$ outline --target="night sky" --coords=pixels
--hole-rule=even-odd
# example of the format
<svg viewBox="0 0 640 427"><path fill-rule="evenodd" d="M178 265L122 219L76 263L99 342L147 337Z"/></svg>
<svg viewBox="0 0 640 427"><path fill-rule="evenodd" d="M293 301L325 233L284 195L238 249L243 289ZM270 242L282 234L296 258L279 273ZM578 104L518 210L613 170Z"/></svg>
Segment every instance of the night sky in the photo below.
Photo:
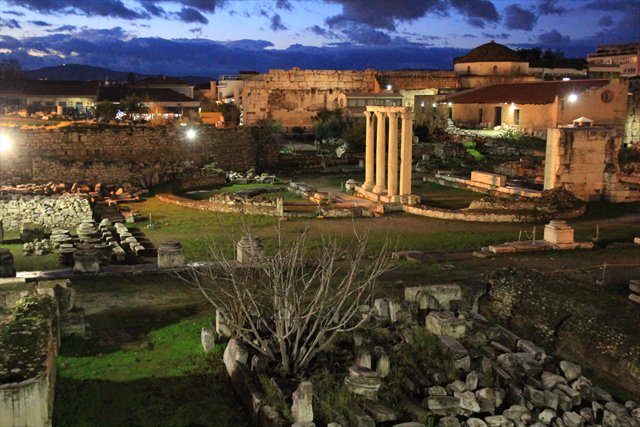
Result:
<svg viewBox="0 0 640 427"><path fill-rule="evenodd" d="M465 53L471 48L491 40L516 48L537 46L563 50L567 56L584 57L598 44L640 41L640 0L393 0L26 0L0 0L0 60L16 58L26 70L72 62L148 74L199 75L213 76L245 70L265 71L274 68L391 69L414 68L452 69L452 58Z"/></svg>

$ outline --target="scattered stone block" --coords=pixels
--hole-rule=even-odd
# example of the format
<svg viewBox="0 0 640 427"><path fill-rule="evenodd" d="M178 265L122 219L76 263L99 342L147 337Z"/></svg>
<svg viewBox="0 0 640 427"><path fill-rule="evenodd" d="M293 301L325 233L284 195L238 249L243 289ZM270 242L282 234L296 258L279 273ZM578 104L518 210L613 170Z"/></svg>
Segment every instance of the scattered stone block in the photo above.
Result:
<svg viewBox="0 0 640 427"><path fill-rule="evenodd" d="M454 392L454 396L460 399L459 407L463 409L475 413L481 412L480 406L475 397L474 393L471 391L466 391L464 392Z"/></svg>
<svg viewBox="0 0 640 427"><path fill-rule="evenodd" d="M375 401L371 400L364 400L364 408L374 420L377 423L382 423L394 421L398 418L397 414L391 409Z"/></svg>
<svg viewBox="0 0 640 427"><path fill-rule="evenodd" d="M502 415L495 415L493 416L489 416L485 417L485 421L489 427L510 427L512 423L504 416Z"/></svg>
<svg viewBox="0 0 640 427"><path fill-rule="evenodd" d="M475 418L471 417L473 418L468 418L465 423L465 427L487 427L487 424L481 419L479 418Z"/></svg>
<svg viewBox="0 0 640 427"><path fill-rule="evenodd" d="M264 247L259 237L251 235L244 235L238 242L236 246L236 258L239 263L248 263L261 262L264 258Z"/></svg>
<svg viewBox="0 0 640 427"><path fill-rule="evenodd" d="M568 382L571 382L579 378L582 374L581 367L569 361L562 360L559 365L564 375Z"/></svg>
<svg viewBox="0 0 640 427"><path fill-rule="evenodd" d="M201 342L204 352L208 353L214 349L215 345L215 333L212 328L208 327L203 327L201 330Z"/></svg>
<svg viewBox="0 0 640 427"><path fill-rule="evenodd" d="M215 323L215 329L218 336L228 338L232 337L232 332L225 318L225 313L221 310L216 310Z"/></svg>
<svg viewBox="0 0 640 427"><path fill-rule="evenodd" d="M357 353L355 363L360 367L371 369L372 365L372 359L370 351L366 349L362 348L360 348Z"/></svg>
<svg viewBox="0 0 640 427"><path fill-rule="evenodd" d="M450 336L456 338L460 338L464 336L466 332L466 324L463 320L459 319L450 311L434 311L429 313L426 319L426 327L429 332L439 336Z"/></svg>
<svg viewBox="0 0 640 427"><path fill-rule="evenodd" d="M460 399L454 396L429 396L427 399L427 407L433 414L438 415L446 416L453 415L457 414L460 403Z"/></svg>
<svg viewBox="0 0 640 427"><path fill-rule="evenodd" d="M493 413L497 405L496 402L496 396L494 390L490 388L484 388L479 390L475 392L476 399L480 407L480 412L486 412Z"/></svg>
<svg viewBox="0 0 640 427"><path fill-rule="evenodd" d="M531 354L535 360L539 361L543 361L546 357L545 351L530 341L521 339L517 341L517 348L522 351Z"/></svg>
<svg viewBox="0 0 640 427"><path fill-rule="evenodd" d="M295 392L293 393L292 398L293 402L291 412L292 417L295 423L304 423L313 422L314 415L313 410L313 387L311 382L303 381L299 385Z"/></svg>
<svg viewBox="0 0 640 427"><path fill-rule="evenodd" d="M377 313L378 317L379 317L384 320L389 320L390 318L389 309L389 305L387 300L383 298L379 298L374 301L374 307Z"/></svg>
<svg viewBox="0 0 640 427"><path fill-rule="evenodd" d="M374 352L376 363L376 371L381 378L385 378L389 375L390 371L390 360L388 355L384 349L384 348L377 346L374 348Z"/></svg>
<svg viewBox="0 0 640 427"><path fill-rule="evenodd" d="M581 427L585 424L583 419L578 413L569 411L571 412L564 412L562 416L562 419L566 427Z"/></svg>
<svg viewBox="0 0 640 427"><path fill-rule="evenodd" d="M454 416L447 416L440 419L437 425L437 427L461 427L461 424L459 420Z"/></svg>
<svg viewBox="0 0 640 427"><path fill-rule="evenodd" d="M461 369L467 372L469 371L471 366L469 354L465 347L454 337L444 335L439 337L439 342L444 354L449 356L451 358L454 369Z"/></svg>
<svg viewBox="0 0 640 427"><path fill-rule="evenodd" d="M538 420L544 424L549 426L556 416L556 410L546 408L538 414Z"/></svg>
<svg viewBox="0 0 640 427"><path fill-rule="evenodd" d="M567 385L567 380L563 377L559 375L554 374L550 372L543 372L541 378L544 389L550 390L554 388L560 384Z"/></svg>

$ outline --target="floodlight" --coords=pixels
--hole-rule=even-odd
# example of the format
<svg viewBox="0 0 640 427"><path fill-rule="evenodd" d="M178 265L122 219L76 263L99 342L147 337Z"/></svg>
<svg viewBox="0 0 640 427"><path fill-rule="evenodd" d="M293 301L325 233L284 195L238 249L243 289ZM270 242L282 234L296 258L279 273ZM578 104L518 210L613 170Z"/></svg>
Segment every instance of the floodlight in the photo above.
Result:
<svg viewBox="0 0 640 427"><path fill-rule="evenodd" d="M4 134L0 134L0 153L3 153L8 151L11 147L12 146L12 142L8 135Z"/></svg>
<svg viewBox="0 0 640 427"><path fill-rule="evenodd" d="M186 131L186 137L190 140L191 140L195 139L196 135L196 131L193 129L191 128Z"/></svg>
<svg viewBox="0 0 640 427"><path fill-rule="evenodd" d="M577 96L577 95L573 93L568 96L568 101L572 103L576 102L578 97Z"/></svg>

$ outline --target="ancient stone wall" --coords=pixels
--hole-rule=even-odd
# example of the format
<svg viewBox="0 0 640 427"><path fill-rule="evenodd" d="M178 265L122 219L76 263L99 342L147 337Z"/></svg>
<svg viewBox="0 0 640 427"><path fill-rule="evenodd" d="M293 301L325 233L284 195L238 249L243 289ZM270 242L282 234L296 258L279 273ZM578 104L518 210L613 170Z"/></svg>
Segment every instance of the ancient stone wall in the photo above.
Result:
<svg viewBox="0 0 640 427"><path fill-rule="evenodd" d="M628 109L625 127L624 143L629 144L640 144L640 89L636 89L630 93L632 93L628 98Z"/></svg>
<svg viewBox="0 0 640 427"><path fill-rule="evenodd" d="M25 129L3 128L13 141L11 151L0 156L0 182L9 183L37 182L44 183L49 181L70 183L74 182L112 184L130 184L147 187L171 180L191 166L199 167L213 162L222 169L245 171L254 166L269 168L268 162L275 162L272 144L262 144L255 141L249 129L219 129L209 126L197 127L197 136L192 140L187 138L185 128L177 127L125 126L95 126Z"/></svg>
<svg viewBox="0 0 640 427"><path fill-rule="evenodd" d="M83 196L69 195L47 197L41 196L14 195L0 197L0 218L5 229L18 230L23 223L39 224L49 229L58 228L74 228L84 220L90 220L93 216L91 207L87 198Z"/></svg>
<svg viewBox="0 0 640 427"><path fill-rule="evenodd" d="M3 324L3 333L0 340L0 352L3 356L3 363L0 367L0 426L51 426L55 380L55 360L58 348L59 324L55 302L49 295L26 297L14 311L9 321Z"/></svg>
<svg viewBox="0 0 640 427"><path fill-rule="evenodd" d="M481 313L490 319L504 324L510 329L526 338L541 344L546 350L588 366L604 374L633 393L640 394L640 340L634 328L640 321L636 307L622 297L613 296L604 292L598 295L591 294L588 288L565 277L549 277L532 270L502 269L493 274L490 280L489 297L481 302ZM609 313L597 308L603 303L594 304L593 299L610 298L610 306L617 306L614 320Z"/></svg>
<svg viewBox="0 0 640 427"><path fill-rule="evenodd" d="M312 117L323 108L333 109L339 107L338 97L341 92L373 92L376 83L375 71L302 70L296 67L290 70L271 70L267 73L246 81L243 91L243 99L244 121L245 125L251 125L262 119L271 119L281 122L284 127L312 127Z"/></svg>
<svg viewBox="0 0 640 427"><path fill-rule="evenodd" d="M629 187L619 182L618 175L619 171L618 156L622 141L622 136L618 129L613 127L600 127L570 128L548 128L545 162L545 170L544 189L563 188L578 198L585 201L596 201L627 202L640 200L640 192L630 190Z"/></svg>

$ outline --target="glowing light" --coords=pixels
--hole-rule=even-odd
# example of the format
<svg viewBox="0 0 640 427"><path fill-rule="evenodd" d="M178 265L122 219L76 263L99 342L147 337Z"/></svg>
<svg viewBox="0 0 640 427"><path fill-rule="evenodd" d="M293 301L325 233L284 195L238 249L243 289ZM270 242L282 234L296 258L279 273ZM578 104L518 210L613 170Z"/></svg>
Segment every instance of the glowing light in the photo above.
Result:
<svg viewBox="0 0 640 427"><path fill-rule="evenodd" d="M516 106L514 102L512 102L510 106L510 110L513 111L516 109Z"/></svg>
<svg viewBox="0 0 640 427"><path fill-rule="evenodd" d="M12 141L11 140L8 136L4 134L0 134L0 153L2 153L6 152L10 149L12 145Z"/></svg>
<svg viewBox="0 0 640 427"><path fill-rule="evenodd" d="M448 102L448 106L450 107L454 104L452 102Z"/></svg>
<svg viewBox="0 0 640 427"><path fill-rule="evenodd" d="M568 100L571 104L572 103L576 102L578 97L577 96L577 95L572 93L568 96Z"/></svg>
<svg viewBox="0 0 640 427"><path fill-rule="evenodd" d="M432 108L436 108L437 106L438 105L434 102L433 104L432 102Z"/></svg>
<svg viewBox="0 0 640 427"><path fill-rule="evenodd" d="M564 77L563 76L562 81L569 81L572 79L569 77Z"/></svg>
<svg viewBox="0 0 640 427"><path fill-rule="evenodd" d="M196 135L196 131L193 129L188 129L186 132L186 137L190 140L191 140L195 139Z"/></svg>
<svg viewBox="0 0 640 427"><path fill-rule="evenodd" d="M386 88L389 92L390 91L392 90L392 86L391 84L387 84Z"/></svg>
<svg viewBox="0 0 640 427"><path fill-rule="evenodd" d="M424 101L422 101L420 105L422 106L420 107L424 107L425 105Z"/></svg>

